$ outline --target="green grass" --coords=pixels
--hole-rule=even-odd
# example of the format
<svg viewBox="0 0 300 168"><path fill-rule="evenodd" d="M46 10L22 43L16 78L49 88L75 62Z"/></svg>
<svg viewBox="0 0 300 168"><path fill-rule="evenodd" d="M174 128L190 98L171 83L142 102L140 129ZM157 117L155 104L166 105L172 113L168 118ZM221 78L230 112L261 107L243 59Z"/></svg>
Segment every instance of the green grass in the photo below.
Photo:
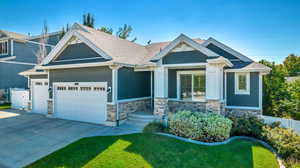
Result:
<svg viewBox="0 0 300 168"><path fill-rule="evenodd" d="M0 110L6 109L10 109L11 107L11 105L9 104L4 104L0 105Z"/></svg>
<svg viewBox="0 0 300 168"><path fill-rule="evenodd" d="M139 168L143 167L170 168L174 167L183 168L191 168L195 167L200 168L273 168L279 167L274 155L268 150L263 147L259 144L245 140L236 140L226 145L216 146L203 146L185 142L175 139L163 136L150 134L132 134L130 135L84 138L57 151L28 166L28 168L77 168L81 167L90 168Z"/></svg>

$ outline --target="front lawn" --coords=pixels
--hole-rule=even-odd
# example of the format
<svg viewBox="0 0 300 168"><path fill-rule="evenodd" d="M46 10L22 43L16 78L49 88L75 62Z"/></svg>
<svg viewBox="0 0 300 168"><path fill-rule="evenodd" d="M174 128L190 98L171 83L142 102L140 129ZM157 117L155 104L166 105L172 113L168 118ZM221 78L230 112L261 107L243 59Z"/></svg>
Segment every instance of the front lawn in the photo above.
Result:
<svg viewBox="0 0 300 168"><path fill-rule="evenodd" d="M160 168L171 167L176 167L181 168L185 167L222 168L274 168L279 167L274 155L268 150L256 143L245 140L237 140L229 144L220 146L202 146L159 135L147 134L130 134L132 135L95 137L88 138L84 138L71 144L28 166L28 168L63 168L77 168L82 167L91 168L95 168L99 167L103 168L120 167L134 168L145 167L156 167Z"/></svg>
<svg viewBox="0 0 300 168"><path fill-rule="evenodd" d="M11 107L11 105L9 104L1 104L0 106L0 110L6 109L10 109Z"/></svg>

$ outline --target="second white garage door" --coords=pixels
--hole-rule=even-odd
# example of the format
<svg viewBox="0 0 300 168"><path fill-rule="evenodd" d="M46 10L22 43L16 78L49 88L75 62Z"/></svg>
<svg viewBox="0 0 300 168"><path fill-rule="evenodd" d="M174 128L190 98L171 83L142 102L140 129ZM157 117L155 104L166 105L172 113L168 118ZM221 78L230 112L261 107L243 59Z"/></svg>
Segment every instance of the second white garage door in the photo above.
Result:
<svg viewBox="0 0 300 168"><path fill-rule="evenodd" d="M86 82L79 83L69 82L67 83L53 83L54 91L54 115L58 118L73 120L94 123L101 123L106 121L107 90L107 82L92 82L84 83Z"/></svg>

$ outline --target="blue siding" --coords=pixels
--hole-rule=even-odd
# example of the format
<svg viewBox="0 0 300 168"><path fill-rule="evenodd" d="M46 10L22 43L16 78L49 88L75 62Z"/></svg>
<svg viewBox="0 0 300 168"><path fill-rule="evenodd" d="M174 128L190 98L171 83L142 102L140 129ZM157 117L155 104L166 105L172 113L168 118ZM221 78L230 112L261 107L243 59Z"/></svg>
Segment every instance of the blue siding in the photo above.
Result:
<svg viewBox="0 0 300 168"><path fill-rule="evenodd" d="M82 63L101 62L107 61L109 60L105 59L85 44L83 43L79 43L77 44L73 44L68 46L55 60L50 62L48 65L53 65L72 64ZM84 60L75 60L77 59L86 59Z"/></svg>
<svg viewBox="0 0 300 168"><path fill-rule="evenodd" d="M27 78L24 77L18 74L20 72L33 68L33 66L27 65L22 65L6 63L0 63L0 89L17 88L27 88Z"/></svg>
<svg viewBox="0 0 300 168"><path fill-rule="evenodd" d="M47 43L48 44L52 45L56 45L60 40L61 34L57 34L49 36ZM30 40L32 41L39 42L40 40L40 38L36 38L34 39Z"/></svg>
<svg viewBox="0 0 300 168"><path fill-rule="evenodd" d="M163 58L162 62L164 63L162 64L174 64L191 63L201 63L206 62L207 56L200 52L195 50L196 51L189 51L177 52L173 52L168 54L164 57Z"/></svg>
<svg viewBox="0 0 300 168"><path fill-rule="evenodd" d="M50 84L51 86L53 82L106 82L108 83L108 87L112 87L112 71L109 67L105 66L106 67L92 67L82 68L62 69L50 70L49 79ZM108 101L111 102L112 98L112 96L111 91L108 95Z"/></svg>
<svg viewBox="0 0 300 168"><path fill-rule="evenodd" d="M235 76L233 72L229 72L231 73L227 73L227 106L238 106L255 107L259 107L259 73L257 72L251 72L250 75L250 95L236 95L235 92Z"/></svg>
<svg viewBox="0 0 300 168"><path fill-rule="evenodd" d="M151 75L149 71L143 72L134 72L134 69L132 68L123 67L118 70L118 100L124 99L135 98L146 97L150 97L151 95Z"/></svg>
<svg viewBox="0 0 300 168"><path fill-rule="evenodd" d="M222 49L218 47L213 44L209 44L207 47L207 48L220 55L221 56L222 56L228 59L238 59L238 58Z"/></svg>

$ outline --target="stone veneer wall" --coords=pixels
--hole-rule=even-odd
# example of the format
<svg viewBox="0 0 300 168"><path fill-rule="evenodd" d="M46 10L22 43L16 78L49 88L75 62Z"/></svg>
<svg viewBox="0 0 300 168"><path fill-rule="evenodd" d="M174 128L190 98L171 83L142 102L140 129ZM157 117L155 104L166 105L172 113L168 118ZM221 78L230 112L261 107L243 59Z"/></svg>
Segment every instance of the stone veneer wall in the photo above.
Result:
<svg viewBox="0 0 300 168"><path fill-rule="evenodd" d="M234 116L238 117L247 116L245 117L252 116L258 116L262 115L262 110L258 110L244 109L237 109L229 108L225 108L225 116Z"/></svg>
<svg viewBox="0 0 300 168"><path fill-rule="evenodd" d="M53 101L54 100L50 99L46 101L48 102L48 110L47 115L52 116L53 114Z"/></svg>
<svg viewBox="0 0 300 168"><path fill-rule="evenodd" d="M220 100L207 100L206 105L206 110L209 112L213 112L219 114L224 114L225 109L224 108L224 103L219 101Z"/></svg>
<svg viewBox="0 0 300 168"><path fill-rule="evenodd" d="M173 100L169 100L168 103L169 109L169 113L177 113L175 112L185 110L190 111L201 112L205 112L206 110L206 102L202 102L188 101Z"/></svg>
<svg viewBox="0 0 300 168"><path fill-rule="evenodd" d="M123 120L127 118L128 114L136 112L146 112L150 110L151 108L151 98L146 99L138 100L137 100L122 102L119 103L119 107L120 120Z"/></svg>
<svg viewBox="0 0 300 168"><path fill-rule="evenodd" d="M162 117L167 114L169 108L168 107L168 98L154 98L154 115L161 117Z"/></svg>
<svg viewBox="0 0 300 168"><path fill-rule="evenodd" d="M107 121L115 122L117 119L117 105L115 104L107 104Z"/></svg>

